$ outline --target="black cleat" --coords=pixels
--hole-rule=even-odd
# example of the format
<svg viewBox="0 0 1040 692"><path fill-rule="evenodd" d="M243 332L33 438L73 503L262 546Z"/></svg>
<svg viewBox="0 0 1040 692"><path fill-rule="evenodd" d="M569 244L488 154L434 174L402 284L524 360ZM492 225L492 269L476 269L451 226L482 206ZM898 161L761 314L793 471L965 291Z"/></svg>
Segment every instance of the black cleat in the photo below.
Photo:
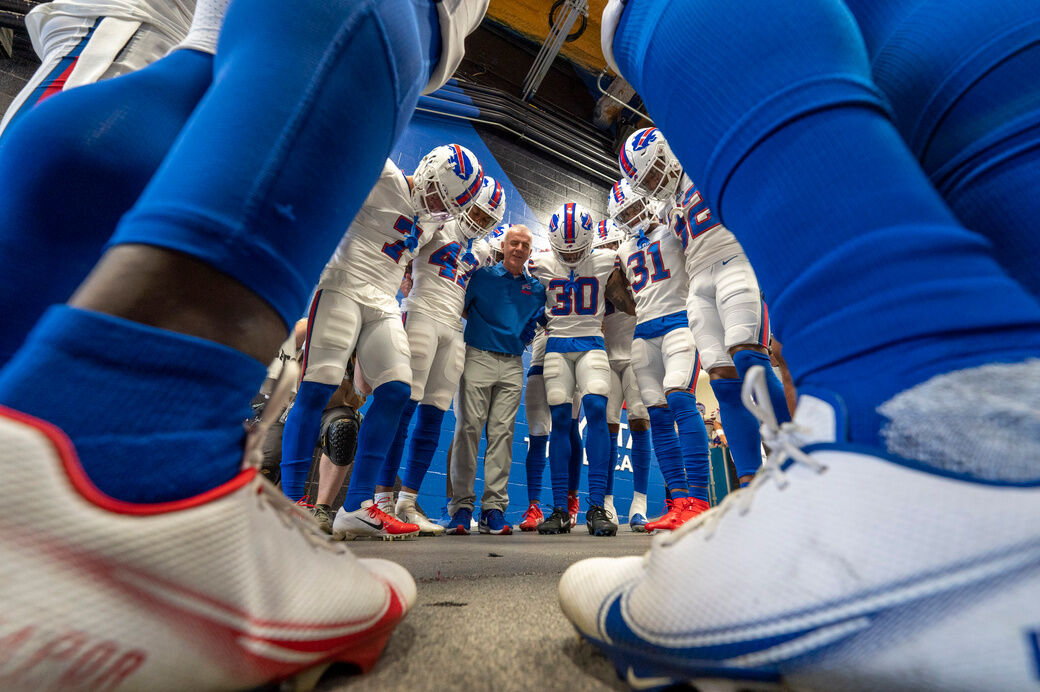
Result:
<svg viewBox="0 0 1040 692"><path fill-rule="evenodd" d="M612 518L605 508L600 505L592 505L586 515L587 528L590 535L597 536L615 536L617 531L618 526L612 522Z"/></svg>
<svg viewBox="0 0 1040 692"><path fill-rule="evenodd" d="M569 533L571 529L571 519L567 508L554 507L551 515L537 527L539 534L556 534Z"/></svg>

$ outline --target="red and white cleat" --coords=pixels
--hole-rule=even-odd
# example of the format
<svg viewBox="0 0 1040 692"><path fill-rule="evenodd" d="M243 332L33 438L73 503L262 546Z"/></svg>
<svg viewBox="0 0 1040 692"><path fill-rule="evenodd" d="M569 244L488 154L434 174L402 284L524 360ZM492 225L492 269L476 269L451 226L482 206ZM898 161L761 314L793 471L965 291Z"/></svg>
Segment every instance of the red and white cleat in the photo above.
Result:
<svg viewBox="0 0 1040 692"><path fill-rule="evenodd" d="M544 521L544 516L539 507L537 502L532 502L524 515L522 520L519 525L519 529L524 532L535 531L540 524Z"/></svg>
<svg viewBox="0 0 1040 692"><path fill-rule="evenodd" d="M667 513L659 519L649 523L645 527L647 532L664 531L674 531L691 519L708 510L710 507L706 501L690 497L672 499Z"/></svg>
<svg viewBox="0 0 1040 692"><path fill-rule="evenodd" d="M359 539L382 540L409 539L419 536L420 527L415 524L402 522L392 515L385 512L371 501L364 501L360 510L348 511L341 507L336 514L333 524L333 537L338 540L355 540Z"/></svg>
<svg viewBox="0 0 1040 692"><path fill-rule="evenodd" d="M301 690L313 685L330 662L348 662L366 670L374 666L392 631L416 600L416 585L405 569L386 560L356 560L344 546L321 533L305 510L296 507L253 468L246 468L232 480L195 498L142 506L113 499L99 492L85 475L68 438L57 427L0 406L0 604L0 686L5 690L65 689L230 690L291 681ZM24 504L60 503L61 513L25 514Z"/></svg>
<svg viewBox="0 0 1040 692"><path fill-rule="evenodd" d="M571 518L571 526L572 528L577 525L580 508L580 501L576 492L570 492L568 495L568 512Z"/></svg>

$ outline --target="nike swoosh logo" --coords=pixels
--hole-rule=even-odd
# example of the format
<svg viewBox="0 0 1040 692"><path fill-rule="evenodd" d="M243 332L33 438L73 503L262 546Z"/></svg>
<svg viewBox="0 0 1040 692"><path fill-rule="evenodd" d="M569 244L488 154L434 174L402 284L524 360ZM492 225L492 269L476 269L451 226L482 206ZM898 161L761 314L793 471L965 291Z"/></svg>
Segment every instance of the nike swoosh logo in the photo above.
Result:
<svg viewBox="0 0 1040 692"><path fill-rule="evenodd" d="M726 264L734 259L735 259L740 256L739 255L731 257L729 259L722 261L721 265L726 265Z"/></svg>
<svg viewBox="0 0 1040 692"><path fill-rule="evenodd" d="M359 517L357 517L358 520L376 530L383 530L383 523L381 520L378 524L370 522Z"/></svg>

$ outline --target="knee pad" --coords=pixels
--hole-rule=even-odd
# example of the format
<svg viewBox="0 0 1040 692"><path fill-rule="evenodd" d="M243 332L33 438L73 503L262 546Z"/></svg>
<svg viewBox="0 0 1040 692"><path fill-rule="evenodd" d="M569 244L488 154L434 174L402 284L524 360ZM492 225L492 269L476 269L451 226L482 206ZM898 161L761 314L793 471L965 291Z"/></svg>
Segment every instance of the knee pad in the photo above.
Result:
<svg viewBox="0 0 1040 692"><path fill-rule="evenodd" d="M530 436L545 436L549 434L550 424L550 411L546 399L543 376L539 374L529 374L527 379L525 396L525 409Z"/></svg>
<svg viewBox="0 0 1040 692"><path fill-rule="evenodd" d="M571 400L574 395L573 389L566 386L568 382L573 383L573 374L567 371L571 368L570 362L558 353L547 353L545 358L543 379L545 386L547 402L551 408L565 403Z"/></svg>
<svg viewBox="0 0 1040 692"><path fill-rule="evenodd" d="M579 379L576 387L578 394L582 397L591 394L607 397L610 393L612 371L605 351L596 349L585 353L578 362L576 369L576 374Z"/></svg>
<svg viewBox="0 0 1040 692"><path fill-rule="evenodd" d="M351 408L336 416L323 427L321 438L321 447L334 465L339 466L347 466L353 461L356 450L360 425L360 415Z"/></svg>

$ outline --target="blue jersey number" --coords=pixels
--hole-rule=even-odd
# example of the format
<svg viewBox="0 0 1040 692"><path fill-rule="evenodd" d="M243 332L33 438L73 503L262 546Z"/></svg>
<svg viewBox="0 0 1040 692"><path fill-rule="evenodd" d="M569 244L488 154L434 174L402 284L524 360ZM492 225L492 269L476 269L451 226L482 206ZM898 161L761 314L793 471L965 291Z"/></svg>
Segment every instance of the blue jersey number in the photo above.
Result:
<svg viewBox="0 0 1040 692"><path fill-rule="evenodd" d="M665 280L671 277L670 271L665 266L660 249L660 241L656 241L648 246L645 250L629 256L627 263L635 277L635 281L631 285L632 290L637 293L649 283L654 283ZM653 266L653 273L649 270L646 264L646 255L649 255Z"/></svg>
<svg viewBox="0 0 1040 692"><path fill-rule="evenodd" d="M457 242L452 242L434 251L430 256L429 263L441 267L439 271L438 275L445 278L450 281L455 281L457 273L457 264L458 256L461 250L461 245Z"/></svg>
<svg viewBox="0 0 1040 692"><path fill-rule="evenodd" d="M398 219L395 223L394 228L403 235L408 236L414 229L416 237L421 236L423 231L421 227L417 226L411 219L402 215ZM382 252L398 263L406 250L405 242L402 240L391 243L385 243L382 248Z"/></svg>
<svg viewBox="0 0 1040 692"><path fill-rule="evenodd" d="M550 313L555 316L566 316L571 314L586 315L595 315L598 307L598 295L599 283L595 277L579 277L572 282L562 279L555 279L549 282L549 291L556 291L556 304L551 308Z"/></svg>

